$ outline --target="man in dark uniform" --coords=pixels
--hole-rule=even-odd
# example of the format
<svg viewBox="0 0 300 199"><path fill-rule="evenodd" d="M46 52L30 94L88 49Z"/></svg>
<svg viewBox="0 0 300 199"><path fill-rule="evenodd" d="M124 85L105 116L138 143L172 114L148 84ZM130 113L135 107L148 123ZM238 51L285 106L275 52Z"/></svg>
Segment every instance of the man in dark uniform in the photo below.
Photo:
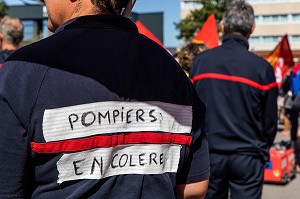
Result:
<svg viewBox="0 0 300 199"><path fill-rule="evenodd" d="M16 50L17 50L19 46L23 39L24 28L23 25L20 20L16 18L12 18L9 16L4 16L0 21L0 43L1 47L0 56L0 67L8 57L9 56Z"/></svg>
<svg viewBox="0 0 300 199"><path fill-rule="evenodd" d="M198 97L196 90L178 64L166 50L139 33L134 23L129 19L120 15L128 1L124 0L97 1L85 0L45 0L49 18L48 28L56 32L50 37L17 50L3 65L0 71L0 193L0 198L69 198L142 199L203 198L207 189L209 173L209 160L206 134L202 132L204 122L205 106Z"/></svg>
<svg viewBox="0 0 300 199"><path fill-rule="evenodd" d="M223 15L222 21L220 25L225 35L221 46L205 51L197 56L191 68L190 74L199 96L207 107L207 112L205 121L205 131L208 136L211 172L207 198L228 199L228 189L232 198L241 199L255 199L261 197L263 182L263 175L265 162L269 159L269 149L273 142L277 129L277 94L278 90L273 69L268 62L248 51L249 45L247 41L255 26L254 21L254 12L252 6L248 3L242 0L235 0L228 4Z"/></svg>

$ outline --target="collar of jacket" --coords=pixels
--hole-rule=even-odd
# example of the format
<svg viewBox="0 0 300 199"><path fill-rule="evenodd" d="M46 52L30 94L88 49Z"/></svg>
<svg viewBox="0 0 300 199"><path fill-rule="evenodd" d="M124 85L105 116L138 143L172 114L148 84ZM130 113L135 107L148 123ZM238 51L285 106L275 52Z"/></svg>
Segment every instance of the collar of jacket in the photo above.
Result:
<svg viewBox="0 0 300 199"><path fill-rule="evenodd" d="M241 46L246 48L249 49L249 44L247 40L244 36L233 34L230 34L226 35L223 39L222 44L225 45L232 45L230 46L234 45Z"/></svg>
<svg viewBox="0 0 300 199"><path fill-rule="evenodd" d="M83 16L69 20L59 27L59 28L54 32L57 33L63 30L75 28L94 28L113 29L119 29L127 31L131 31L138 32L138 30L134 22L132 21L128 18L118 15L101 14L99 15L93 15Z"/></svg>

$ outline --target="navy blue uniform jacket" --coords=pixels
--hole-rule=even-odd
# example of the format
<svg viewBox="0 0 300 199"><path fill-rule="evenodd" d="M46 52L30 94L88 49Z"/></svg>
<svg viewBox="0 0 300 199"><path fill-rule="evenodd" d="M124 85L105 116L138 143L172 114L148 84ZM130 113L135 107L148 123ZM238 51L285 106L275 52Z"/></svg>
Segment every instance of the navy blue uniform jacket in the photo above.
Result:
<svg viewBox="0 0 300 199"><path fill-rule="evenodd" d="M236 35L226 35L221 46L203 52L196 57L191 68L190 74L199 96L207 107L207 111L205 128L208 135L209 151L215 153L236 153L258 155L268 161L269 153L269 148L272 144L276 134L277 128L277 94L278 90L272 66L262 58L248 51L248 42L244 37Z"/></svg>
<svg viewBox="0 0 300 199"><path fill-rule="evenodd" d="M176 198L175 185L197 182L207 179L209 174L208 151L206 137L202 130L204 122L205 107L198 97L195 89L180 67L168 52L146 37L138 33L137 28L133 22L121 16L109 15L77 17L60 27L55 34L45 39L16 51L4 64L0 72L0 198L98 198L110 199L115 198L167 198Z"/></svg>

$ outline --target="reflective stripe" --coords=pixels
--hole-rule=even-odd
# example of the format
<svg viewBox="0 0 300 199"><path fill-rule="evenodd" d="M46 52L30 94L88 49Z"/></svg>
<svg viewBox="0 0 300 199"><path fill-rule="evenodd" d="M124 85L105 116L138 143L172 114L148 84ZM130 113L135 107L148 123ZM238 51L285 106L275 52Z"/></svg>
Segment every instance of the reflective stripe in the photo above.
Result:
<svg viewBox="0 0 300 199"><path fill-rule="evenodd" d="M205 79L211 78L212 79L216 79L228 81L243 83L263 91L269 90L275 87L277 87L277 82L274 82L266 85L262 85L256 82L249 79L243 77L227 75L215 73L205 73L203 74L197 75L195 76L191 79L193 83L200 80Z"/></svg>
<svg viewBox="0 0 300 199"><path fill-rule="evenodd" d="M75 152L97 148L120 146L120 145L137 144L149 143L150 144L170 144L185 145L189 146L191 144L192 138L191 136L182 135L166 133L141 132L140 132L130 133L120 134L108 136L107 135L95 136L86 138L71 140L66 140L54 142L50 142L42 143L31 142L31 147L34 152L39 153L52 153L71 152Z"/></svg>

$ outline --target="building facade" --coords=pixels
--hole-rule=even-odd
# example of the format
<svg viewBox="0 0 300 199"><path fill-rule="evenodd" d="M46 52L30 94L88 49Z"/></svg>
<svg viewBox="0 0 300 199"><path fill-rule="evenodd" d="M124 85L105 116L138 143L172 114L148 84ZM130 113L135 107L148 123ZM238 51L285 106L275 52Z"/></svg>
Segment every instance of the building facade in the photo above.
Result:
<svg viewBox="0 0 300 199"><path fill-rule="evenodd" d="M199 1L195 0L181 0L180 9L181 9L180 16L181 19L185 18L191 11L192 10L197 9L201 9L202 7L202 5L197 2Z"/></svg>
<svg viewBox="0 0 300 199"><path fill-rule="evenodd" d="M265 57L271 51L272 51L281 39L283 35L287 34L289 39L290 46L295 58L300 58L300 0L246 0L253 6L255 14L256 29L251 36L249 40L250 50L261 56ZM183 18L192 10L202 8L196 0L181 0L181 18Z"/></svg>
<svg viewBox="0 0 300 199"><path fill-rule="evenodd" d="M295 57L300 58L300 0L248 0L248 2L252 4L255 12L255 16L256 28L251 36L249 41L251 50L261 55L265 55L275 47L281 39L283 35L287 34L289 39L290 46L292 50Z"/></svg>

